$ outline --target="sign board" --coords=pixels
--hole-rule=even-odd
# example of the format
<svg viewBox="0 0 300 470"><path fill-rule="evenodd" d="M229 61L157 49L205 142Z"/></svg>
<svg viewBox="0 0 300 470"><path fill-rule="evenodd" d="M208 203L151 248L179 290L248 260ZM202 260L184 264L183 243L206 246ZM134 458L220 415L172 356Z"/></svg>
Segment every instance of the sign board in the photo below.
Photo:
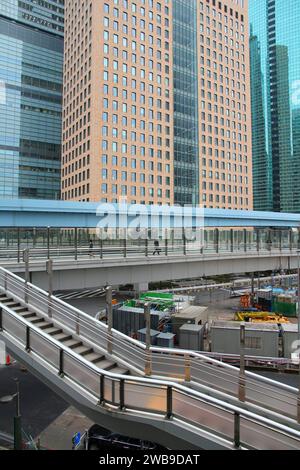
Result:
<svg viewBox="0 0 300 470"><path fill-rule="evenodd" d="M79 432L75 434L72 439L72 443L74 447L76 447L80 444L81 440L81 433Z"/></svg>

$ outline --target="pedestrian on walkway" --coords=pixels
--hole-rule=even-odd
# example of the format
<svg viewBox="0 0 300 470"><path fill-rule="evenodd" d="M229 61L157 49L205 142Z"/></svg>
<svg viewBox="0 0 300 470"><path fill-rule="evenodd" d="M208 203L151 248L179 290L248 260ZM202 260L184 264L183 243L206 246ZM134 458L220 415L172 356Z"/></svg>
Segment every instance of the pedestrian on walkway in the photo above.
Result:
<svg viewBox="0 0 300 470"><path fill-rule="evenodd" d="M161 251L160 247L159 242L160 241L156 240L154 242L155 249L153 253L153 255L157 255L156 254L160 255Z"/></svg>
<svg viewBox="0 0 300 470"><path fill-rule="evenodd" d="M90 239L89 244L89 256L92 257L93 255L93 243L92 239Z"/></svg>

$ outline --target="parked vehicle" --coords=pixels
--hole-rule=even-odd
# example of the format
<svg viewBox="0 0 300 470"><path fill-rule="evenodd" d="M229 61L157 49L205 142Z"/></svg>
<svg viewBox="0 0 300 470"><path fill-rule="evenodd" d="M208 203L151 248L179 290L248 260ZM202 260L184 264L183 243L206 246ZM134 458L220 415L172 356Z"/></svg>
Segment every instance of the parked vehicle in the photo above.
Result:
<svg viewBox="0 0 300 470"><path fill-rule="evenodd" d="M103 428L95 424L88 430L87 437L86 450L103 450L104 448L115 449L126 449L134 451L135 450L154 451L165 450L165 448L155 443L148 441L132 438L127 437L116 433L105 432Z"/></svg>

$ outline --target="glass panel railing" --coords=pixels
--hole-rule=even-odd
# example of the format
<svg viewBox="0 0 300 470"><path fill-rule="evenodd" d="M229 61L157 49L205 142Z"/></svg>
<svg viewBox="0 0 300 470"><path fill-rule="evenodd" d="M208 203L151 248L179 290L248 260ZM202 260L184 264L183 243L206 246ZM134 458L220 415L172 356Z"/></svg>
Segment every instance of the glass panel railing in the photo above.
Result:
<svg viewBox="0 0 300 470"><path fill-rule="evenodd" d="M75 382L90 392L97 397L100 397L100 374L89 368L89 367L67 353L64 353L63 368L64 374L70 378Z"/></svg>
<svg viewBox="0 0 300 470"><path fill-rule="evenodd" d="M166 414L167 393L166 388L158 387L145 384L134 383L127 379L125 383L125 403L127 408L138 410L143 410Z"/></svg>
<svg viewBox="0 0 300 470"><path fill-rule="evenodd" d="M49 342L42 336L36 332L31 329L30 332L30 347L32 351L36 353L41 357L54 366L58 369L59 365L59 347Z"/></svg>

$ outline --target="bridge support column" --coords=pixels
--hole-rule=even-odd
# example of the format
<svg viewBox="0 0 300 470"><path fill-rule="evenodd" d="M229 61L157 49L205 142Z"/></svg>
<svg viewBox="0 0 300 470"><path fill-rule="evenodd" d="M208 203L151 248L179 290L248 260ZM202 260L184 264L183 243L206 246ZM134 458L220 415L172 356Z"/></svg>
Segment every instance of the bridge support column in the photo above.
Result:
<svg viewBox="0 0 300 470"><path fill-rule="evenodd" d="M138 294L145 292L147 292L149 289L149 284L147 282L144 282L140 283L135 283L134 286L134 291Z"/></svg>

